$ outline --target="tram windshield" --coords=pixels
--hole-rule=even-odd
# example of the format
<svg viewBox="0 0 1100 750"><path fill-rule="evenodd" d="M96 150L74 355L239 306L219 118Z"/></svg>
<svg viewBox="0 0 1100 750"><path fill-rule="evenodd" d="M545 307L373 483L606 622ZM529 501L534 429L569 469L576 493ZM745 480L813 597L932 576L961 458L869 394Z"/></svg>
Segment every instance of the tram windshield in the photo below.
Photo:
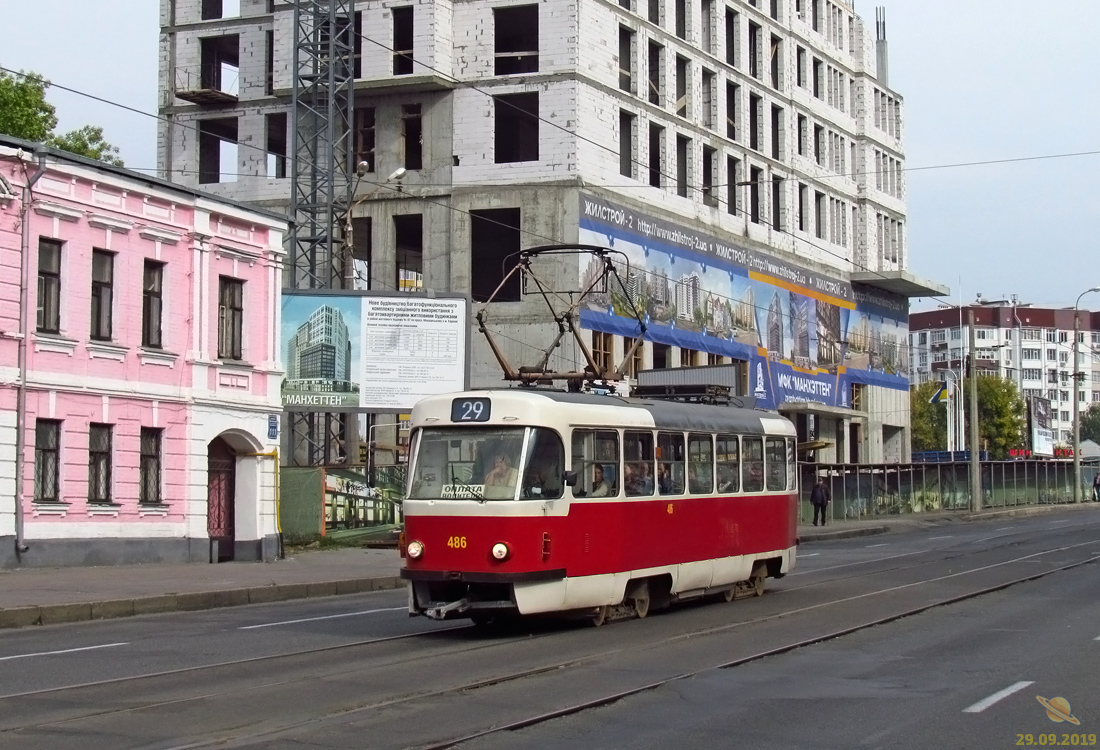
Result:
<svg viewBox="0 0 1100 750"><path fill-rule="evenodd" d="M441 427L420 429L416 435L408 494L409 499L454 500L482 500L549 499L561 497L563 484L564 450L559 436L551 430L540 428L492 428Z"/></svg>

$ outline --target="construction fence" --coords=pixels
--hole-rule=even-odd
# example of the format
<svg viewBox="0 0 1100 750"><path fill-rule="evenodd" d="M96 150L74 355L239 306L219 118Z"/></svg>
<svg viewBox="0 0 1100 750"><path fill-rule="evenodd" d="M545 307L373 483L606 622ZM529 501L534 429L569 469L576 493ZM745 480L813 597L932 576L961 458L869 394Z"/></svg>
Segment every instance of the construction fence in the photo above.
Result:
<svg viewBox="0 0 1100 750"><path fill-rule="evenodd" d="M948 511L967 511L971 509L970 466L968 462L906 464L800 464L801 516L805 520L813 515L810 493L818 477L823 479L831 494L829 518L856 520L903 514ZM1007 508L1073 502L1073 461L1045 460L981 461L982 508ZM1092 496L1092 482L1099 468L1095 462L1082 463L1082 499L1089 500Z"/></svg>

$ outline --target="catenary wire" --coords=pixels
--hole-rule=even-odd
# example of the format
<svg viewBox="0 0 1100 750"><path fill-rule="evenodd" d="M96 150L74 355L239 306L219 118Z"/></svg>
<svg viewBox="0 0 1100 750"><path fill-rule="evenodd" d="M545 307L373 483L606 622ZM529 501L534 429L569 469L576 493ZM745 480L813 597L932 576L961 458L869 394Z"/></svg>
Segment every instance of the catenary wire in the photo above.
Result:
<svg viewBox="0 0 1100 750"><path fill-rule="evenodd" d="M199 132L199 127L178 122L157 114L148 112L76 89L51 82L50 86L155 119L170 123L176 126ZM1018 161L1030 161L1100 154L1100 150L1093 152L1079 152L1072 154L1061 154L994 160L919 167L906 167L904 171L910 171L969 166L980 166L986 164L1006 163ZM858 269L878 274L887 278L876 270L860 264L853 259L824 247L808 239L799 237L792 232L782 229L774 230L805 243ZM418 64L441 75L452 78L455 82L477 91L487 96L491 95L472 84L464 83L435 69L422 62L413 60ZM558 124L547 121L552 126L574 135L606 150L613 151L610 148L597 143L566 129ZM35 77L30 74L0 66L0 71L25 78ZM552 242L558 242L559 240L520 228L521 233ZM420 198L426 202L443 206L460 213L471 215L470 212L436 201ZM358 34L364 39L393 53L393 49L380 42L364 35ZM402 192L386 184L363 179L362 181L395 192ZM249 143L238 144L267 154L267 150ZM931 299L944 299L932 295Z"/></svg>
<svg viewBox="0 0 1100 750"><path fill-rule="evenodd" d="M162 116L147 112L94 95L68 87L50 82L51 86L99 101L107 104L111 104L133 112L167 122L171 122L175 125L199 132L197 127L176 122ZM805 243L854 267L873 273L877 273L884 278L886 277L874 269L858 264L855 260L817 244L807 239L799 237L791 232L782 229L778 230L774 230L792 237ZM483 217L474 217L472 212L458 208L445 202L435 200L425 197L418 197L421 201L446 208L452 211L504 226L508 225ZM359 181L396 193L403 193L403 189L395 187L383 182L377 182L363 178ZM519 228L520 233L552 243L561 242L559 238L552 238L532 231ZM25 77L31 77L30 75L0 66L0 71ZM240 144L252 149L268 153L264 148L246 143ZM383 44L364 36L363 38L387 49ZM471 85L470 87L482 93L486 93ZM755 309L764 309L754 304ZM941 299L936 296L931 299ZM372 284L375 282L372 277ZM395 286L393 290L397 291Z"/></svg>

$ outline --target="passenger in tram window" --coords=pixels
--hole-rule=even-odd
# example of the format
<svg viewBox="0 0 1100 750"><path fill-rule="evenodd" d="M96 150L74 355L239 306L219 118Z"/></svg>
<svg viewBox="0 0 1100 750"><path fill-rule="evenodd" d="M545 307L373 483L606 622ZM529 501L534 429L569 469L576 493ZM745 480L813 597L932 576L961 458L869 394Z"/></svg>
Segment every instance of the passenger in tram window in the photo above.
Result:
<svg viewBox="0 0 1100 750"><path fill-rule="evenodd" d="M713 464L705 462L690 463L689 492L696 494L703 494L711 492L713 487L712 468Z"/></svg>
<svg viewBox="0 0 1100 750"><path fill-rule="evenodd" d="M627 496L635 496L652 495L654 487L653 477L651 475L649 462L642 461L626 463L626 472L624 476L624 485Z"/></svg>
<svg viewBox="0 0 1100 750"><path fill-rule="evenodd" d="M611 487L604 476L604 467L600 464L593 464L593 479L592 490L589 494L590 497L608 497L611 493Z"/></svg>
<svg viewBox="0 0 1100 750"><path fill-rule="evenodd" d="M562 496L561 472L555 466L532 466L527 471L523 487L522 497L529 498L556 499Z"/></svg>
<svg viewBox="0 0 1100 750"><path fill-rule="evenodd" d="M735 471L735 467L733 467L728 464L720 463L717 470L718 474L718 490L721 492L732 492L737 490L737 479Z"/></svg>
<svg viewBox="0 0 1100 750"><path fill-rule="evenodd" d="M670 465L666 463L662 463L658 468L657 484L660 494L672 494L674 491L674 485L671 473L671 469Z"/></svg>

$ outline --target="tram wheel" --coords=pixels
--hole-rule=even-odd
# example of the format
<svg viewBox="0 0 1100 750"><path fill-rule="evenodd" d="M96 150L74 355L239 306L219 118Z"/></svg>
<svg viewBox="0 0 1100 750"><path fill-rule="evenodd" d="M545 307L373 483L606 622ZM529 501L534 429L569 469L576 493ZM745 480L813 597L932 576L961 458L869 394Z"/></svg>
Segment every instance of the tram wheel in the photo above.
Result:
<svg viewBox="0 0 1100 750"><path fill-rule="evenodd" d="M640 595L635 597L632 601L632 606L636 615L640 619L645 618L649 612L651 599L647 585L642 591Z"/></svg>
<svg viewBox="0 0 1100 750"><path fill-rule="evenodd" d="M731 602L735 600L737 593L737 585L724 591L722 595L725 602Z"/></svg>
<svg viewBox="0 0 1100 750"><path fill-rule="evenodd" d="M588 618L593 627L600 627L607 621L610 609L609 605L604 605L597 608L595 612Z"/></svg>
<svg viewBox="0 0 1100 750"><path fill-rule="evenodd" d="M753 580L753 592L755 596L762 596L765 590L766 572L762 566L754 575Z"/></svg>

